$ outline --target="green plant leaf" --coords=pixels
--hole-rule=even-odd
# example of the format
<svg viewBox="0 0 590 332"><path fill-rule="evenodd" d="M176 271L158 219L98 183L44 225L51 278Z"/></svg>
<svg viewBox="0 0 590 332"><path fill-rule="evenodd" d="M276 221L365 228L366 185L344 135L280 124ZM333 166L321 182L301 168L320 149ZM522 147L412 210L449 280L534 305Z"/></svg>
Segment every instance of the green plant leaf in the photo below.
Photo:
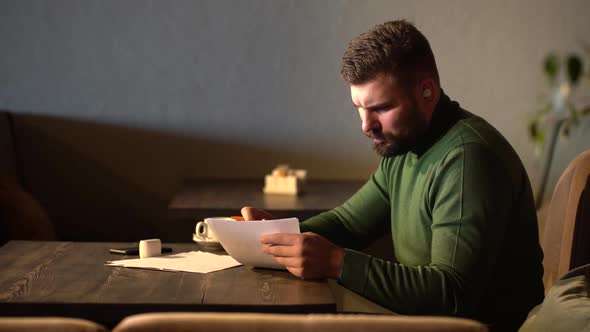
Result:
<svg viewBox="0 0 590 332"><path fill-rule="evenodd" d="M574 54L570 54L567 59L567 68L568 78L572 85L576 85L578 82L582 74L583 69L583 65L582 61L578 56Z"/></svg>
<svg viewBox="0 0 590 332"><path fill-rule="evenodd" d="M536 143L541 146L545 145L544 144L545 138L545 132L543 130L539 130L537 136L535 138Z"/></svg>
<svg viewBox="0 0 590 332"><path fill-rule="evenodd" d="M567 106L570 114L568 120L571 123L572 127L576 126L578 123L579 118L577 109L575 107L570 101Z"/></svg>
<svg viewBox="0 0 590 332"><path fill-rule="evenodd" d="M545 57L544 64L544 70L545 74L551 84L552 83L556 81L557 75L559 71L560 63L559 58L555 53L551 53Z"/></svg>
<svg viewBox="0 0 590 332"><path fill-rule="evenodd" d="M529 135L534 141L538 134L538 126L536 121L533 121L529 123Z"/></svg>

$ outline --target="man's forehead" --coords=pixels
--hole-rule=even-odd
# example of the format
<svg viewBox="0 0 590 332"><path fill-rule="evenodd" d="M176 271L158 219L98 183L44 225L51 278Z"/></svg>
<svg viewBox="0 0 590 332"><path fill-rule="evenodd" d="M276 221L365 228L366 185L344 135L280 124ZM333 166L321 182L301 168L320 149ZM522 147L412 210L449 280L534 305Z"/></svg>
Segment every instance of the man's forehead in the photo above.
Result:
<svg viewBox="0 0 590 332"><path fill-rule="evenodd" d="M355 85L350 85L352 102L356 105L363 106L382 102L386 100L394 98L399 94L400 90L399 84L391 75L381 74L370 80L367 82Z"/></svg>

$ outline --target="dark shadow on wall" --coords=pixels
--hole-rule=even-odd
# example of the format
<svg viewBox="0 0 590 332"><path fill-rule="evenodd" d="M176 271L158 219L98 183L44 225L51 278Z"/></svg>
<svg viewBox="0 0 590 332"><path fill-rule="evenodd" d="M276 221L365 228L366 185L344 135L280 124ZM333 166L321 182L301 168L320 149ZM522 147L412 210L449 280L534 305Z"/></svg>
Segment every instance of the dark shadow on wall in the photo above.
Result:
<svg viewBox="0 0 590 332"><path fill-rule="evenodd" d="M26 120L16 115L15 120L18 171L24 186L41 204L46 210L50 219L55 226L59 240L74 241L137 241L144 238L158 237L158 223L163 221L165 202L155 195L149 194L123 177L115 174L100 163L79 152L71 146L35 126L31 126L29 121L35 121L35 116L27 116Z"/></svg>
<svg viewBox="0 0 590 332"><path fill-rule="evenodd" d="M185 177L262 178L277 163L287 161L298 167L304 167L323 178L354 178L353 174L370 173L375 164L370 161L365 161L322 158L286 150L275 151L245 144L226 143L147 130L61 118L26 114L14 114L14 119L19 173L26 189L34 195L46 209L55 226L59 240L84 241L137 241L144 238L159 238L165 241L190 242L194 225L176 224L167 218L167 205L171 196Z"/></svg>

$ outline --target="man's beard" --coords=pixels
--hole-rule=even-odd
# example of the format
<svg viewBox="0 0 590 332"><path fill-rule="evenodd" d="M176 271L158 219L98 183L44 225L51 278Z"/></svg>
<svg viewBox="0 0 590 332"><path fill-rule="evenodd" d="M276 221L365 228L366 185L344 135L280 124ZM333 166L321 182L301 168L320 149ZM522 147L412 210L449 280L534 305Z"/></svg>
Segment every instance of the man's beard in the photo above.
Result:
<svg viewBox="0 0 590 332"><path fill-rule="evenodd" d="M410 151L416 147L419 138L423 136L428 126L425 120L421 116L414 101L414 106L408 110L407 117L404 122L405 132L403 135L384 134L382 131L374 131L366 135L371 138L375 138L382 141L378 143L374 143L373 149L381 156L387 158L392 157L406 153Z"/></svg>
<svg viewBox="0 0 590 332"><path fill-rule="evenodd" d="M387 137L376 134L378 133L374 133L368 136L372 138L376 137L384 140L378 143L374 143L373 149L376 153L385 158L392 157L403 154L411 150L415 145L415 137L410 138L406 138L396 137L389 135Z"/></svg>

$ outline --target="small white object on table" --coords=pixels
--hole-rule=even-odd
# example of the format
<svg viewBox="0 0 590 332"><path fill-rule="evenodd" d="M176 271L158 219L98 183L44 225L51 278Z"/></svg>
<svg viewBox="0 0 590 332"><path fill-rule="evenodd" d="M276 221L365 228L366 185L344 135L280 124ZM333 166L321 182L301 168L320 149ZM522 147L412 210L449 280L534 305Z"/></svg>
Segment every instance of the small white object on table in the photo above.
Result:
<svg viewBox="0 0 590 332"><path fill-rule="evenodd" d="M304 189L307 171L302 169L291 169L288 165L279 165L273 170L271 174L265 176L265 185L263 189L265 194L281 194L296 195L304 191Z"/></svg>
<svg viewBox="0 0 590 332"><path fill-rule="evenodd" d="M161 243L160 239L148 239L146 240L141 240L139 244L139 255L141 259L150 257L161 256Z"/></svg>

